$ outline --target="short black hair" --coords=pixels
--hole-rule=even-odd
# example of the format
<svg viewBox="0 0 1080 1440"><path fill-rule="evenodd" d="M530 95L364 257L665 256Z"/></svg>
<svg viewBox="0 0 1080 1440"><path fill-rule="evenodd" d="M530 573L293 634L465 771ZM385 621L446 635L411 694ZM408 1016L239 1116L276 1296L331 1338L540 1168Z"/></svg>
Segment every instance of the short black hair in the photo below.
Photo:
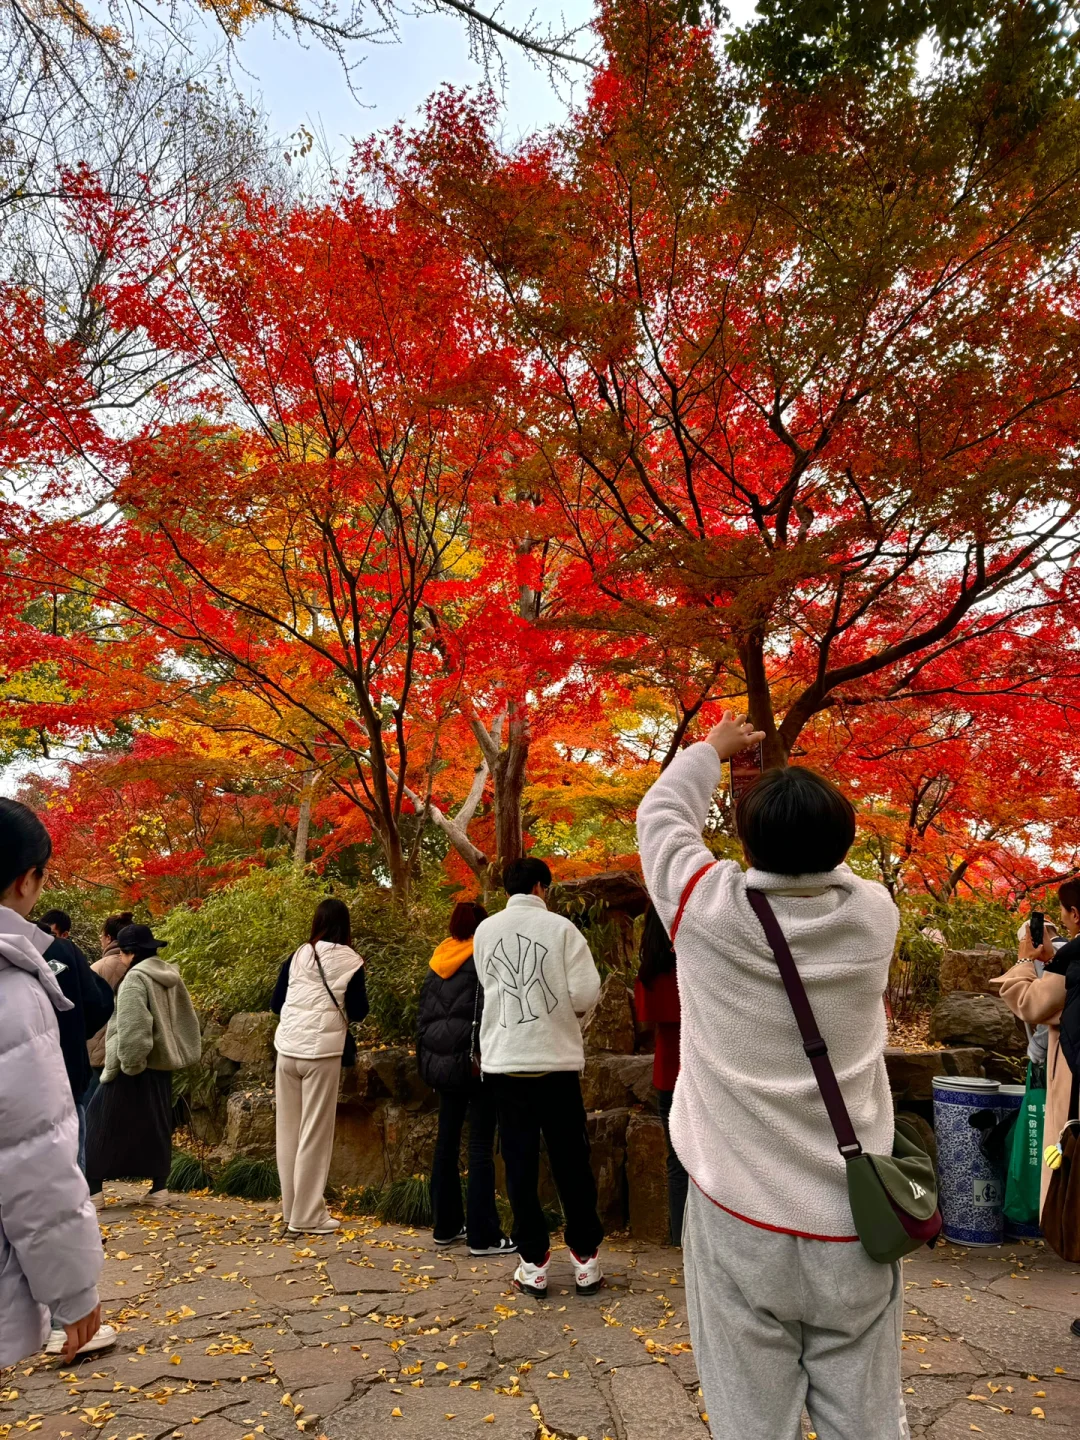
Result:
<svg viewBox="0 0 1080 1440"><path fill-rule="evenodd" d="M736 808L736 830L753 867L774 874L796 875L831 871L844 860L855 838L856 816L852 803L834 784L808 768L793 766L767 770L741 797Z"/></svg>
<svg viewBox="0 0 1080 1440"><path fill-rule="evenodd" d="M60 909L50 909L41 916L41 924L48 927L56 926L62 933L67 934L71 929L72 922L69 914Z"/></svg>
<svg viewBox="0 0 1080 1440"><path fill-rule="evenodd" d="M547 864L541 860L530 857L524 857L508 863L503 872L503 887L508 895L530 894L537 885L545 889L550 888L552 881L552 873Z"/></svg>
<svg viewBox="0 0 1080 1440"><path fill-rule="evenodd" d="M52 855L52 843L48 831L34 812L22 802L5 797L0 797L0 896L6 893L17 880L31 870L41 877Z"/></svg>
<svg viewBox="0 0 1080 1440"><path fill-rule="evenodd" d="M1061 907L1068 910L1080 910L1080 880L1071 879L1066 881L1058 888L1058 902Z"/></svg>

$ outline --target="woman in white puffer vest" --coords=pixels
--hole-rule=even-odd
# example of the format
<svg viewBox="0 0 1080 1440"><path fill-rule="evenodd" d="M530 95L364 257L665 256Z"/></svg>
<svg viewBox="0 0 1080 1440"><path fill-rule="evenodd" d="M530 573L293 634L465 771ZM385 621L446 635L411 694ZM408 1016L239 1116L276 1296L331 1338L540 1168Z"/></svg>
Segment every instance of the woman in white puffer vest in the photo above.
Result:
<svg viewBox="0 0 1080 1440"><path fill-rule="evenodd" d="M316 908L310 937L282 967L270 1007L281 1016L276 1035L276 1154L282 1192L282 1214L289 1231L328 1234L340 1227L327 1211L324 1196L333 1150L337 1100L341 1067L356 1056L347 1022L363 1020L368 1011L363 959L351 948L351 918L343 901L329 897Z"/></svg>

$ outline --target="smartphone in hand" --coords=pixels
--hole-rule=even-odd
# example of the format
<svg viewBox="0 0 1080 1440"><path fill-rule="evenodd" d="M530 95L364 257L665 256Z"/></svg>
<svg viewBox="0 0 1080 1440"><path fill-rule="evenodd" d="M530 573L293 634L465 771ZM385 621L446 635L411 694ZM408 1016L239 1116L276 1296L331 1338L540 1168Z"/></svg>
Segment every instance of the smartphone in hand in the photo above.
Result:
<svg viewBox="0 0 1080 1440"><path fill-rule="evenodd" d="M1031 913L1029 924L1029 933L1031 942L1035 949L1040 949L1044 941L1044 933L1045 917L1043 912L1036 910Z"/></svg>

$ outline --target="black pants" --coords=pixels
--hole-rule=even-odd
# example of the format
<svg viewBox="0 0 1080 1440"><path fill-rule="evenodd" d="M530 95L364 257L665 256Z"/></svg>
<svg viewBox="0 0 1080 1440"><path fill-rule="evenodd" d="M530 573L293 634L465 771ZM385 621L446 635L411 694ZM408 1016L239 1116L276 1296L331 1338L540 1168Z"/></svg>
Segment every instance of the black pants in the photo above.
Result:
<svg viewBox="0 0 1080 1440"><path fill-rule="evenodd" d="M681 1247L684 1215L688 1190L688 1175L672 1146L669 1125L674 1091L656 1090L659 1115L663 1124L667 1147L667 1182L671 1244Z"/></svg>
<svg viewBox="0 0 1080 1440"><path fill-rule="evenodd" d="M524 1261L541 1265L549 1251L549 1232L538 1194L540 1139L542 1133L565 1218L565 1240L570 1249L582 1259L594 1255L603 1239L603 1227L597 1213L597 1189L590 1162L590 1147L578 1073L554 1072L535 1078L488 1074L483 1082L495 1092L498 1108L500 1139L514 1221L513 1238Z"/></svg>
<svg viewBox="0 0 1080 1440"><path fill-rule="evenodd" d="M487 1248L498 1243L502 1234L495 1201L494 1141L496 1126L495 1100L488 1086L477 1080L467 1089L439 1091L439 1122L431 1180L434 1237L438 1239L454 1238L466 1227L469 1246L475 1248ZM463 1210L459 1164L461 1138L466 1119L469 1126L468 1159L467 1220Z"/></svg>

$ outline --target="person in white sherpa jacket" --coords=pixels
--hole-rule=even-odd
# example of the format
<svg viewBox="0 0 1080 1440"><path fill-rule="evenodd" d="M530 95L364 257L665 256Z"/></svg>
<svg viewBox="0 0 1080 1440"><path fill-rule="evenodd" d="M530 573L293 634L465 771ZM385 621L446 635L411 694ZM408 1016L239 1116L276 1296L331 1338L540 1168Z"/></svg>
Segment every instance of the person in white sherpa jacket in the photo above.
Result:
<svg viewBox="0 0 1080 1440"><path fill-rule="evenodd" d="M883 1054L887 1034L883 998L898 927L897 911L884 887L857 876L843 863L855 835L855 813L847 798L814 772L796 767L767 772L739 801L735 823L751 869L713 858L701 836L724 761L764 737L727 713L706 740L682 751L648 791L638 810L639 847L647 889L675 944L682 1014L681 1065L671 1116L672 1142L692 1181L682 1238L694 1349L715 1440L797 1440L804 1402L819 1440L894 1440L908 1434L900 1383L900 1268L873 1263L857 1240L847 1195L845 1169L773 955L746 893L749 887L765 892L795 957L858 1136L867 1151L890 1153L893 1140L893 1113Z"/></svg>
<svg viewBox="0 0 1080 1440"><path fill-rule="evenodd" d="M595 1003L601 984L587 942L570 920L547 910L546 895L552 879L548 865L529 856L507 865L503 881L509 897L506 909L482 921L474 935L474 963L485 992L479 1046L483 1079L495 1091L502 1151L514 1221L512 1239L522 1258L513 1281L518 1289L542 1298L547 1292L550 1234L537 1193L541 1133L566 1218L565 1239L575 1261L575 1283L579 1294L594 1294L604 1281L597 1251L603 1237L580 1083L584 1050L579 1017Z"/></svg>

